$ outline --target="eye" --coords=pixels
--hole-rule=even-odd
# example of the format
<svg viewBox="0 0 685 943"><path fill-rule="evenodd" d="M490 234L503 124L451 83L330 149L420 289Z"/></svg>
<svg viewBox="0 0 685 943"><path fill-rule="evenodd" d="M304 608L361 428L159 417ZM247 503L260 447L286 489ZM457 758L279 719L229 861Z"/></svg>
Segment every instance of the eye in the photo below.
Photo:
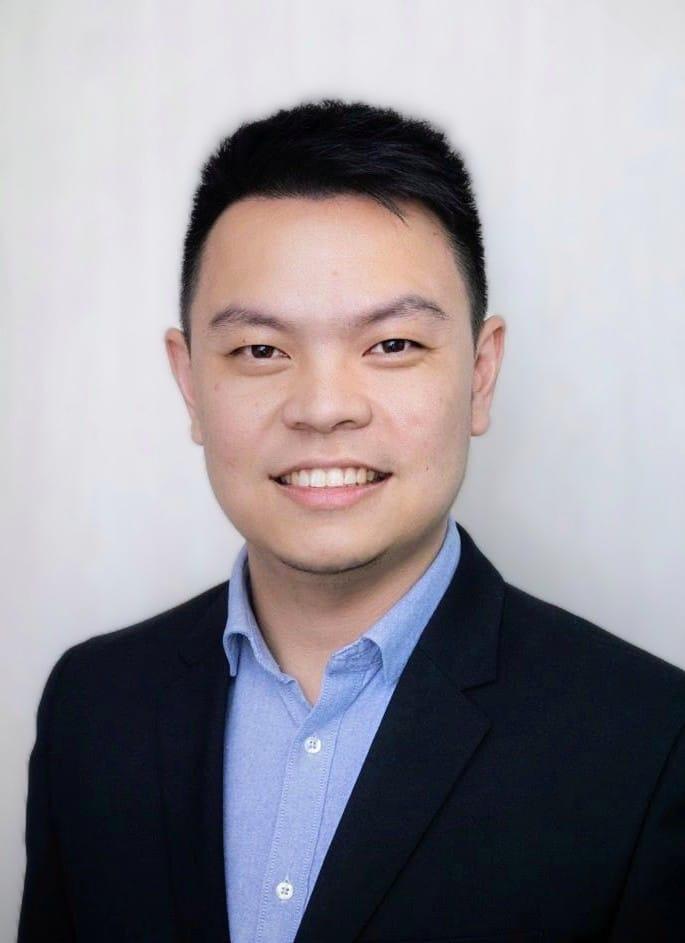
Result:
<svg viewBox="0 0 685 943"><path fill-rule="evenodd" d="M389 345L405 344L412 345L416 348L421 348L424 346L416 342L406 339L396 338L398 339L388 339L380 342L374 347ZM408 352L408 348L400 350L390 351L385 350L384 353L404 353ZM371 348L372 351L375 348Z"/></svg>
<svg viewBox="0 0 685 943"><path fill-rule="evenodd" d="M271 345L259 344L254 344L238 348L231 352L229 356L237 357L244 351L256 351L258 352L256 356L248 359L258 360L259 359L263 360L276 359L268 355L267 351L274 351L279 350Z"/></svg>

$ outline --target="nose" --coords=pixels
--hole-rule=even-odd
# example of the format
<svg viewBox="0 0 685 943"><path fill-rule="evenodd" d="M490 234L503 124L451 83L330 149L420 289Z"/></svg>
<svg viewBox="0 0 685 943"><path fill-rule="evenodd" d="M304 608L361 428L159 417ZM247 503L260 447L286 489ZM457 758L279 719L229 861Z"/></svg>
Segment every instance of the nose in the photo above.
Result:
<svg viewBox="0 0 685 943"><path fill-rule="evenodd" d="M370 403L362 388L358 377L342 364L331 365L330 360L326 364L303 371L293 382L283 406L283 420L288 427L301 430L307 429L326 434L340 426L362 427L370 422L371 414Z"/></svg>

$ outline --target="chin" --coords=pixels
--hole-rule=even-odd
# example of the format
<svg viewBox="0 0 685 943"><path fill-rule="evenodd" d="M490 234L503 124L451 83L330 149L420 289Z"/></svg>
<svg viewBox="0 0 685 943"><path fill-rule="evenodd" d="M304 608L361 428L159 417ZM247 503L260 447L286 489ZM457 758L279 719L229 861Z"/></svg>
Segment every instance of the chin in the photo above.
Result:
<svg viewBox="0 0 685 943"><path fill-rule="evenodd" d="M370 548L365 551L357 545L355 550L347 547L333 547L329 538L328 546L308 548L303 552L301 544L298 549L294 547L281 549L275 548L271 551L282 563L297 571L323 575L333 575L348 571L353 571L371 565L384 553L384 549Z"/></svg>

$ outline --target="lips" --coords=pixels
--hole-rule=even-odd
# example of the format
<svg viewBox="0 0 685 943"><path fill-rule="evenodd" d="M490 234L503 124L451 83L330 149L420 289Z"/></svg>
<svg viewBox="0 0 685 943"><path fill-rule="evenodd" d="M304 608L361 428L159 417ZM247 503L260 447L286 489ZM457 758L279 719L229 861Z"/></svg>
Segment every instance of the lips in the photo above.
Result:
<svg viewBox="0 0 685 943"><path fill-rule="evenodd" d="M300 460L299 462L288 466L274 475L270 476L273 480L281 478L295 471L305 470L339 468L343 470L350 467L355 468L365 468L383 475L389 475L390 473L370 463L356 459L344 458L335 460L309 459Z"/></svg>
<svg viewBox="0 0 685 943"><path fill-rule="evenodd" d="M303 487L295 485L285 485L275 481L285 499L288 499L301 506L310 510L327 511L341 510L353 506L360 502L373 501L373 496L382 493L386 483L392 474L388 473L384 478L361 485L313 487Z"/></svg>

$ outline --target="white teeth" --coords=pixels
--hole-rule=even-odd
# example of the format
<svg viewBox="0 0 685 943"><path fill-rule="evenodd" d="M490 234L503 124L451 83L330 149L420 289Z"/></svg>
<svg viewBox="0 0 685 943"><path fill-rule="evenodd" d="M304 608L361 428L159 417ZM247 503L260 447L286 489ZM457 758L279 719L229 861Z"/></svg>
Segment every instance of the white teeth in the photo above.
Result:
<svg viewBox="0 0 685 943"><path fill-rule="evenodd" d="M286 483L303 487L338 487L346 485L360 485L375 481L379 477L379 473L371 469L347 467L348 468L314 469L299 470L284 476L280 480Z"/></svg>

